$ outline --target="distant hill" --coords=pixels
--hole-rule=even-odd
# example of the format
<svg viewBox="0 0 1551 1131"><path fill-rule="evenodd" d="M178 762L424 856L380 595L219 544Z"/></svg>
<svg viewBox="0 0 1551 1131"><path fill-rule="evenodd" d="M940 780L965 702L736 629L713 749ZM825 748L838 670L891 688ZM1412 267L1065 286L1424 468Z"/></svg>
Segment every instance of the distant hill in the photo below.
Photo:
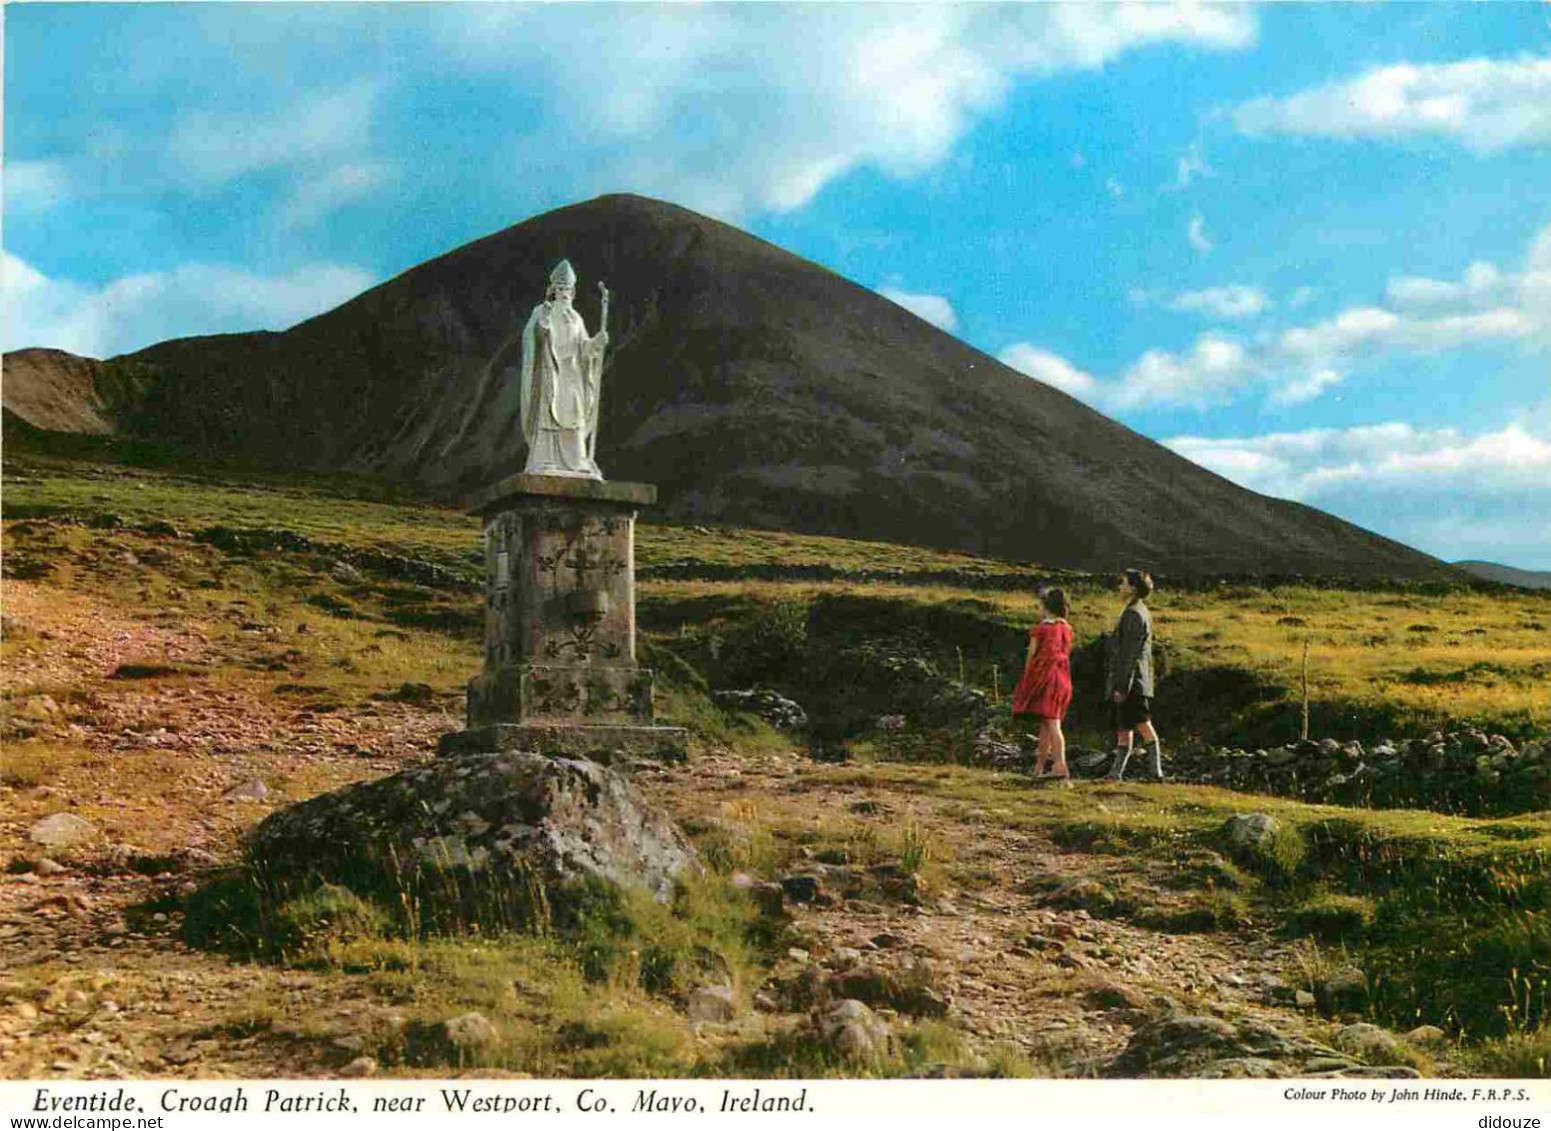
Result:
<svg viewBox="0 0 1551 1131"><path fill-rule="evenodd" d="M1490 562L1474 560L1467 560L1452 563L1458 568L1485 579L1529 589L1551 589L1551 571L1535 571L1525 570Z"/></svg>
<svg viewBox="0 0 1551 1131"><path fill-rule="evenodd" d="M4 408L30 425L43 430L104 435L114 432L114 425L96 387L101 362L54 349L34 348L7 353L4 358L3 389Z"/></svg>
<svg viewBox="0 0 1551 1131"><path fill-rule="evenodd" d="M560 257L570 258L581 278L577 306L595 329L600 278L615 295L598 451L608 477L656 482L667 516L918 544L1059 566L1105 569L1134 565L1175 573L1257 572L1416 577L1451 572L1439 561L1311 508L1249 492L955 339L866 288L727 225L672 205L634 196L606 196L544 214L440 256L284 333L261 332L173 340L101 364L95 392L104 418L120 431L289 465L382 474L452 499L523 466L513 366L521 327ZM11 359L7 359L6 404L11 405Z"/></svg>

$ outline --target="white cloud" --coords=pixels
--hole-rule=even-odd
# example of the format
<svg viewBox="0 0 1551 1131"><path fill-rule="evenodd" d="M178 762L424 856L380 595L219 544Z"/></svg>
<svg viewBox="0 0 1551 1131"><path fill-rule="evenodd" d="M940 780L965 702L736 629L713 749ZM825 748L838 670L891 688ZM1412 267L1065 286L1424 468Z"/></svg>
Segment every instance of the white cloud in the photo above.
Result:
<svg viewBox="0 0 1551 1131"><path fill-rule="evenodd" d="M1471 435L1452 429L1423 430L1404 423L1221 439L1183 436L1164 441L1174 451L1250 489L1320 507L1449 560L1478 557L1534 568L1551 568L1551 412L1533 408L1498 430Z"/></svg>
<svg viewBox="0 0 1551 1131"><path fill-rule="evenodd" d="M1187 226L1187 238L1192 247L1198 251L1204 253L1211 251L1214 247L1214 243L1207 234L1203 217L1197 215L1192 217Z"/></svg>
<svg viewBox="0 0 1551 1131"><path fill-rule="evenodd" d="M1387 298L1396 307L1468 306L1494 305L1510 297L1512 278L1488 263L1478 262L1470 265L1458 283L1411 276L1390 279L1387 289Z"/></svg>
<svg viewBox="0 0 1551 1131"><path fill-rule="evenodd" d="M926 293L912 293L893 287L886 286L877 288L879 294L940 329L952 333L958 326L957 316L949 300L942 296Z"/></svg>
<svg viewBox="0 0 1551 1131"><path fill-rule="evenodd" d="M1310 303L1319 293L1317 288L1306 286L1299 286L1287 300L1287 306L1291 309L1300 309Z"/></svg>
<svg viewBox="0 0 1551 1131"><path fill-rule="evenodd" d="M1182 405L1200 407L1224 403L1254 376L1253 360L1239 341L1215 333L1200 336L1188 352L1179 354L1161 350L1149 350L1127 368L1116 385L1107 390L1105 399L1117 409L1150 405Z"/></svg>
<svg viewBox="0 0 1551 1131"><path fill-rule="evenodd" d="M1258 288L1240 285L1231 285L1181 293L1168 302L1170 310L1202 313L1210 316L1228 319L1242 319L1258 315L1270 307L1270 299Z"/></svg>
<svg viewBox="0 0 1551 1131"><path fill-rule="evenodd" d="M1329 388L1341 382L1344 375L1335 369L1319 368L1300 376L1294 376L1272 390L1269 397L1269 403L1276 406L1287 407L1307 402L1318 398Z"/></svg>
<svg viewBox="0 0 1551 1131"><path fill-rule="evenodd" d="M1517 345L1530 350L1551 349L1551 229L1550 225L1534 237L1520 272L1506 272L1484 262L1470 265L1457 283L1402 276L1391 281L1388 294L1395 309L1379 306L1354 306L1320 321L1240 340L1217 331L1204 334L1186 351L1148 350L1115 377L1098 378L1061 359L1061 364L1081 377L1080 396L1110 411L1161 406L1204 408L1227 403L1249 392L1263 393L1267 407L1288 407L1316 399L1341 383L1352 369L1368 360L1400 354L1427 354L1472 347ZM1253 316L1270 307L1270 300L1255 287L1224 286L1167 297L1152 289L1132 289L1127 296L1134 305L1204 312L1225 318ZM1009 356L1022 345L1003 350L1002 361L1039 377L1031 362ZM1287 305L1303 305L1315 292L1301 287Z"/></svg>
<svg viewBox="0 0 1551 1131"><path fill-rule="evenodd" d="M1198 145L1193 145L1187 153L1179 157L1176 164L1176 176L1173 188L1177 190L1188 189L1197 177L1215 177L1217 172L1203 159Z"/></svg>
<svg viewBox="0 0 1551 1131"><path fill-rule="evenodd" d="M5 211L13 216L34 215L53 209L69 197L69 182L63 166L55 161L34 160L30 161L7 161L0 168L0 188L3 192Z"/></svg>
<svg viewBox="0 0 1551 1131"><path fill-rule="evenodd" d="M284 228L300 227L313 223L347 203L364 195L387 181L389 171L388 166L350 163L315 175L306 175L277 213L277 222Z"/></svg>
<svg viewBox="0 0 1551 1131"><path fill-rule="evenodd" d="M1526 55L1515 59L1476 59L1444 64L1422 65L1403 63L1373 68L1352 80L1320 86L1283 98L1258 98L1235 107L1230 114L1239 129L1246 134L1282 134L1390 140L1409 137L1443 137L1480 152L1551 143L1551 57Z"/></svg>
<svg viewBox="0 0 1551 1131"><path fill-rule="evenodd" d="M1092 375L1077 368L1059 355L1021 341L1007 347L997 356L1001 362L1033 378L1085 401L1093 399L1098 389L1098 383Z"/></svg>
<svg viewBox="0 0 1551 1131"><path fill-rule="evenodd" d="M568 11L569 41L586 45L587 66L579 66L573 51L556 51L528 5L450 5L438 17L443 49L459 63L511 74L525 91L546 90L546 107L559 117L549 132L562 137L577 167L590 169L590 183L572 185L568 196L622 188L662 196L731 218L759 210L785 211L802 206L835 179L865 165L895 177L914 176L942 162L977 119L998 106L1016 78L1098 68L1129 51L1169 42L1222 51L1242 48L1255 40L1257 18L1247 7L1183 5L810 5L628 5ZM539 140L522 142L518 159L530 166Z"/></svg>
<svg viewBox="0 0 1551 1131"><path fill-rule="evenodd" d="M291 103L231 111L189 110L177 122L168 141L168 154L187 178L199 184L220 184L258 170L312 166L363 150L369 138L373 111L381 88L375 82L361 82L325 96L308 96Z"/></svg>
<svg viewBox="0 0 1551 1131"><path fill-rule="evenodd" d="M192 263L170 271L122 277L99 287L48 278L12 254L0 252L7 317L1 348L8 350L33 346L53 347L96 358L127 352L167 338L258 329L283 329L350 299L376 281L360 269L344 265L318 262L279 276L262 276L225 265Z"/></svg>
<svg viewBox="0 0 1551 1131"><path fill-rule="evenodd" d="M1329 320L1309 326L1291 328L1281 335L1277 348L1282 355L1295 361L1321 361L1346 358L1382 351L1436 352L1496 341L1529 338L1536 330L1535 322L1523 311L1510 307L1425 318L1417 318L1374 306L1346 310Z"/></svg>

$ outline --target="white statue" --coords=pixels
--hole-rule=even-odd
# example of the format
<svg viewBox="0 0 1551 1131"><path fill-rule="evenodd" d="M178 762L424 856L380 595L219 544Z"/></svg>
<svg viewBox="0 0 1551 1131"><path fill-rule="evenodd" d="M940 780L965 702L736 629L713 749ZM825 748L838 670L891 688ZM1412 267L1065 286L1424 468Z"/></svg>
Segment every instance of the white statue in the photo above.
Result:
<svg viewBox="0 0 1551 1131"><path fill-rule="evenodd" d="M524 328L521 379L521 424L530 451L524 473L600 479L604 478L594 459L603 358L607 342L608 291L600 281L602 312L599 334L589 338L582 317L572 306L577 278L569 261L563 260L552 272L545 302L535 307Z"/></svg>

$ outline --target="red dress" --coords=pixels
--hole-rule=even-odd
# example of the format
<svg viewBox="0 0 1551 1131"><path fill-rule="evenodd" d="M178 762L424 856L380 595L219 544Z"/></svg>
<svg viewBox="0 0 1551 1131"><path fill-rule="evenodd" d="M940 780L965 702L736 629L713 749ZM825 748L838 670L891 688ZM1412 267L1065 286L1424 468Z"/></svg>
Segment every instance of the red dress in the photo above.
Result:
<svg viewBox="0 0 1551 1131"><path fill-rule="evenodd" d="M1038 639L1038 649L1027 665L1012 695L1012 708L1015 715L1036 715L1046 719L1062 720L1071 700L1072 690L1069 660L1071 628L1065 620L1040 622L1031 629L1030 636Z"/></svg>

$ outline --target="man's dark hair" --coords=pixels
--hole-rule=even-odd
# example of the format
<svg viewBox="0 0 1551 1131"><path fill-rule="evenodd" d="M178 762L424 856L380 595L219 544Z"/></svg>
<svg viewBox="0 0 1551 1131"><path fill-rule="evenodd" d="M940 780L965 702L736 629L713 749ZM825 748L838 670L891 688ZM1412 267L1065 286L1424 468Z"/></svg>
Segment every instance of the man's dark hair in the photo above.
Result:
<svg viewBox="0 0 1551 1131"><path fill-rule="evenodd" d="M1126 569L1124 576L1126 581L1134 591L1137 599L1145 599L1154 591L1154 583L1149 573L1134 569Z"/></svg>
<svg viewBox="0 0 1551 1131"><path fill-rule="evenodd" d="M1050 613L1063 618L1068 615L1068 602L1064 591L1059 588L1048 588L1042 592L1041 598L1044 609Z"/></svg>

